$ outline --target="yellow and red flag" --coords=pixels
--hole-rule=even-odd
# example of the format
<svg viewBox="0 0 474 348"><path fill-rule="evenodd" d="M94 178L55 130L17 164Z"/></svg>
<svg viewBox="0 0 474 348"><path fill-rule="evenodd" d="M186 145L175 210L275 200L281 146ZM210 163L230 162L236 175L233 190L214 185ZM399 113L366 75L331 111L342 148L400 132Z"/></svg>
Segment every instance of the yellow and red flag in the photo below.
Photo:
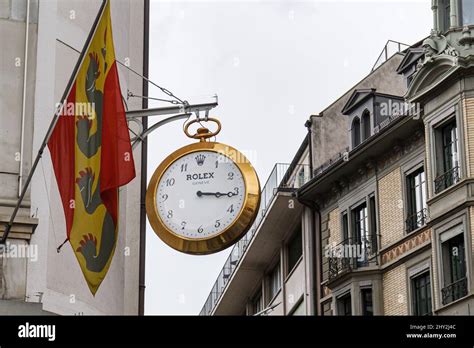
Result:
<svg viewBox="0 0 474 348"><path fill-rule="evenodd" d="M66 220L67 237L72 247L91 292L95 295L109 268L114 252L118 235L118 188L130 182L135 176L135 170L129 134L121 92L113 43L109 1L108 0L96 25L86 53L81 63L70 92L64 103L59 119L54 129L48 144L58 185Z"/></svg>

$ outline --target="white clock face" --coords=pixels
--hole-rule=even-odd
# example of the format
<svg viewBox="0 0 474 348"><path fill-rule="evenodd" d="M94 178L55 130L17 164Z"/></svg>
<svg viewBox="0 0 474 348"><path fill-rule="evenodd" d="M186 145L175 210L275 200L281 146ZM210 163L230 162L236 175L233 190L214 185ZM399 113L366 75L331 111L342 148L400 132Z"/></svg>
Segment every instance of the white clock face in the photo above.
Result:
<svg viewBox="0 0 474 348"><path fill-rule="evenodd" d="M190 239L198 239L209 238L219 234L232 224L238 217L243 206L246 195L244 179L240 170L232 160L219 153L210 151L198 151L186 155L173 162L162 175L157 189L156 204L159 216L168 229L180 236Z"/></svg>

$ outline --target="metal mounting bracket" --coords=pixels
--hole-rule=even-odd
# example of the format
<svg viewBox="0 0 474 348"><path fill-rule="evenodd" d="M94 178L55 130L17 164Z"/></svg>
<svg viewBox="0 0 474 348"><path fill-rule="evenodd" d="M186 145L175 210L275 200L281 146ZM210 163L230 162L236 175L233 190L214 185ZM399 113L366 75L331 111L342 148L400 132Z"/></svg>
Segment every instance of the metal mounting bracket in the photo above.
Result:
<svg viewBox="0 0 474 348"><path fill-rule="evenodd" d="M139 110L127 111L126 116L127 120L130 124L132 122L138 125L139 131L137 132L129 128L130 132L135 136L131 136L132 148L134 148L151 133L158 128L171 122L189 118L194 113L199 117L199 112L204 111L207 117L210 110L218 106L217 96L215 96L217 102L200 104L189 104L165 107L152 108ZM160 116L162 115L174 115L161 120L145 129L143 129L141 118L152 116Z"/></svg>

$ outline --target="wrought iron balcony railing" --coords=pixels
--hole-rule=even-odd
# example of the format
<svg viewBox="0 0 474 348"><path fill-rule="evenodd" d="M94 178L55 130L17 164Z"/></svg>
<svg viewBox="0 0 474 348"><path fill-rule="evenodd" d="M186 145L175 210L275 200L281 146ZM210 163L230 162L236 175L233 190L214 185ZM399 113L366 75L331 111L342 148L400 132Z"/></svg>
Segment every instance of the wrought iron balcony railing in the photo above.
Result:
<svg viewBox="0 0 474 348"><path fill-rule="evenodd" d="M435 192L436 194L455 184L460 181L460 170L459 166L457 166L440 175L434 180L435 184Z"/></svg>
<svg viewBox="0 0 474 348"><path fill-rule="evenodd" d="M376 236L364 238L361 240L358 238L349 238L334 246L327 245L326 254L328 256L328 279L332 280L356 269L377 264L377 240Z"/></svg>
<svg viewBox="0 0 474 348"><path fill-rule="evenodd" d="M442 296L442 304L445 305L457 300L467 295L468 291L467 280L467 278L465 277L447 286L441 290Z"/></svg>
<svg viewBox="0 0 474 348"><path fill-rule="evenodd" d="M262 190L260 207L255 221L244 237L235 244L221 271L218 276L204 305L199 315L210 315L214 309L238 265L242 257L256 234L259 227L268 210L272 203L274 198L279 191L293 191L300 187L310 179L310 170L308 165L304 164L299 164L295 166L280 163L275 165Z"/></svg>
<svg viewBox="0 0 474 348"><path fill-rule="evenodd" d="M425 225L427 221L427 209L425 208L420 211L414 214L409 216L406 220L406 229L407 233L409 233Z"/></svg>

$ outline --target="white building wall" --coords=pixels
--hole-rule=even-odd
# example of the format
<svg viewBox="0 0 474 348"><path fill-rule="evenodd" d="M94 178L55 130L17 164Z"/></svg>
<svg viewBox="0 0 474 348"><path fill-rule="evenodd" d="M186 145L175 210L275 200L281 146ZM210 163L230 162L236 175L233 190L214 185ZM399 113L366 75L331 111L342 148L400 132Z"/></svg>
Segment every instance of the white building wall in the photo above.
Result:
<svg viewBox="0 0 474 348"><path fill-rule="evenodd" d="M38 261L28 260L24 298L28 302L43 302L43 310L61 314L138 314L138 306L140 179L140 160L141 148L137 147L134 152L137 177L127 187L120 189L120 223L119 238L114 257L107 275L94 298L89 291L71 246L66 243L59 254L55 250L66 238L65 219L49 153L45 152L31 184L31 208L26 207L19 214L23 216L33 216L38 218L38 225L31 238L30 244L38 247ZM101 4L101 0L39 0L37 9L33 14L38 20L38 27L33 22L29 48L32 52L28 97L30 111L27 116L27 130L33 130L32 134L27 132L25 147L27 153L25 170L27 175L32 158L38 150L53 116L55 105L60 99L79 54L59 41L63 41L76 49L81 50ZM143 0L112 0L111 5L113 33L117 60L127 64L140 74L143 70ZM11 95L0 95L0 111L12 105L13 113L7 116L3 111L0 115L0 126L10 122L14 124L9 130L10 139L19 138L20 127L18 122L20 115L18 104L21 100L22 69L8 74L8 62L0 61L1 81L11 86ZM1 20L2 12L12 12L12 0L0 1L0 28L2 35L10 29L10 35L6 45L11 44L12 56L22 56L25 23L20 20ZM18 171L18 164L8 160L8 168L13 174L0 176L0 214L8 215L16 198ZM142 94L142 80L119 65L122 94L126 97L128 88L137 94ZM0 142L0 153L19 151L19 141ZM128 109L141 109L141 99L128 100ZM15 0L20 14L22 0ZM6 169L0 166L0 173Z"/></svg>

